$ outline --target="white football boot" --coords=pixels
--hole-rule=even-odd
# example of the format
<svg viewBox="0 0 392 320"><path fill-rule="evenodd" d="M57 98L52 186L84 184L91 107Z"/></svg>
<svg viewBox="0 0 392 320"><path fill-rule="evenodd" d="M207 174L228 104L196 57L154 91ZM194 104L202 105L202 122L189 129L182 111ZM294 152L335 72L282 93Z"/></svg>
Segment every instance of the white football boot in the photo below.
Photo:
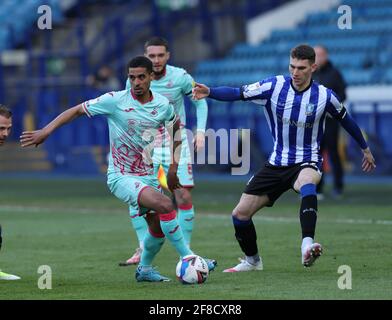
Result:
<svg viewBox="0 0 392 320"><path fill-rule="evenodd" d="M317 243L314 243L310 245L304 250L303 249L302 258L302 263L304 266L305 267L309 267L313 265L316 259L320 257L323 251L321 244Z"/></svg>
<svg viewBox="0 0 392 320"><path fill-rule="evenodd" d="M5 273L0 270L0 280L19 280L22 279L18 276L10 274Z"/></svg>

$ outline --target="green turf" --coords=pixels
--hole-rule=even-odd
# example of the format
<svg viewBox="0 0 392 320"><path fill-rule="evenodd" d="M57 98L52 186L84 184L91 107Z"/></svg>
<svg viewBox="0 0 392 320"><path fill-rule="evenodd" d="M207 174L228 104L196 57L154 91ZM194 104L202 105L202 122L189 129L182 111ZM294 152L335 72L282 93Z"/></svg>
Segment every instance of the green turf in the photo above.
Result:
<svg viewBox="0 0 392 320"><path fill-rule="evenodd" d="M103 180L43 180L3 179L0 188L0 221L3 227L4 244L0 257L0 266L4 271L21 275L22 281L0 281L0 299L219 299L392 299L392 185L347 186L346 199L339 201L327 200L319 203L319 215L316 238L324 245L325 253L312 268L304 269L300 262L300 228L298 220L299 197L293 192L286 193L273 208L268 208L254 217L264 264L264 271L235 274L226 274L221 272L224 268L233 266L241 254L233 235L230 213L240 196L244 182L199 183L194 193L194 203L197 210L193 240L193 248L199 255L218 259L219 266L210 276L205 284L196 286L184 286L174 279L177 256L168 241L154 262L163 274L173 278L171 283L137 283L134 278L135 267L117 267L119 261L127 258L136 245L135 236L130 226L126 206L110 194ZM37 271L40 265L49 265L52 270L52 290L40 290L37 285L40 275ZM339 290L337 283L340 276L337 269L342 265L349 265L352 271L352 290Z"/></svg>

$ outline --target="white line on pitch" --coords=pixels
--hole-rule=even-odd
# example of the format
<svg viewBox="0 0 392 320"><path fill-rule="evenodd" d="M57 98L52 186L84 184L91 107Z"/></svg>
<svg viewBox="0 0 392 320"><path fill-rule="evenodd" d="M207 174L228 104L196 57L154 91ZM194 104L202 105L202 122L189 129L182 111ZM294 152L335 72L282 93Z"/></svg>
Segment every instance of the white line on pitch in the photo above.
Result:
<svg viewBox="0 0 392 320"><path fill-rule="evenodd" d="M120 214L122 213L127 214L127 209L122 210L118 209L106 209L74 208L58 208L27 206L14 206L0 205L0 212L14 212L51 213L62 212L82 214L104 213L113 214L113 213ZM340 219L323 219L324 223L353 224L371 224L392 225L392 220L366 219ZM298 218L282 217L273 216L275 217L268 216L256 215L252 220L276 223L298 223ZM226 220L231 222L231 216L228 214L208 213L203 215L204 217L208 217L212 219Z"/></svg>

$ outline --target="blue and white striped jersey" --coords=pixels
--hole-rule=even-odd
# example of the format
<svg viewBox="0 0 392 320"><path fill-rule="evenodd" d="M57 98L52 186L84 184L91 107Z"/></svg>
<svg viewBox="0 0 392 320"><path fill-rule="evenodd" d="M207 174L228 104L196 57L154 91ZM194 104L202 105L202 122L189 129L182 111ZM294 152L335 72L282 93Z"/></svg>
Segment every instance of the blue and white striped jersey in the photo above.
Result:
<svg viewBox="0 0 392 320"><path fill-rule="evenodd" d="M295 90L291 84L291 77L285 77L280 75L251 84L242 86L241 91L242 99L264 106L264 112L269 125L274 142L274 147L269 159L270 164L278 166L286 166L304 162L316 162L320 169L322 164L322 156L320 152L320 144L325 125L325 117L327 112L333 117L339 120L345 116L346 112L345 108L333 91L314 81L312 81L309 87L300 92Z"/></svg>

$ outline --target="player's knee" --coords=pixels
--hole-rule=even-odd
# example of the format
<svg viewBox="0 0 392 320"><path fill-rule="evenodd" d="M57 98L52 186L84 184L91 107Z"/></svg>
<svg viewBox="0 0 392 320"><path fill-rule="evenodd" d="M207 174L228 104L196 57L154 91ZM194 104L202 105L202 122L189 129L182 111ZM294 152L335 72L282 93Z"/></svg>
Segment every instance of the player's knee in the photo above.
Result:
<svg viewBox="0 0 392 320"><path fill-rule="evenodd" d="M240 220L249 220L251 217L251 213L248 211L237 207L233 210L232 215L232 216Z"/></svg>
<svg viewBox="0 0 392 320"><path fill-rule="evenodd" d="M298 178L298 180L299 188L300 188L305 185L309 184L313 184L315 185L319 182L320 178L318 175L314 174L310 175L303 175Z"/></svg>
<svg viewBox="0 0 392 320"><path fill-rule="evenodd" d="M162 213L169 213L176 209L174 207L174 206L170 198L165 197L164 199L160 199L158 203L156 204L157 212Z"/></svg>
<svg viewBox="0 0 392 320"><path fill-rule="evenodd" d="M177 205L191 205L192 203L192 198L190 190L186 189L187 188L182 188L176 194L176 199Z"/></svg>
<svg viewBox="0 0 392 320"><path fill-rule="evenodd" d="M315 185L316 187L316 183L315 183L310 179L305 179L301 181L300 184L300 190L301 190L303 186L308 185Z"/></svg>

